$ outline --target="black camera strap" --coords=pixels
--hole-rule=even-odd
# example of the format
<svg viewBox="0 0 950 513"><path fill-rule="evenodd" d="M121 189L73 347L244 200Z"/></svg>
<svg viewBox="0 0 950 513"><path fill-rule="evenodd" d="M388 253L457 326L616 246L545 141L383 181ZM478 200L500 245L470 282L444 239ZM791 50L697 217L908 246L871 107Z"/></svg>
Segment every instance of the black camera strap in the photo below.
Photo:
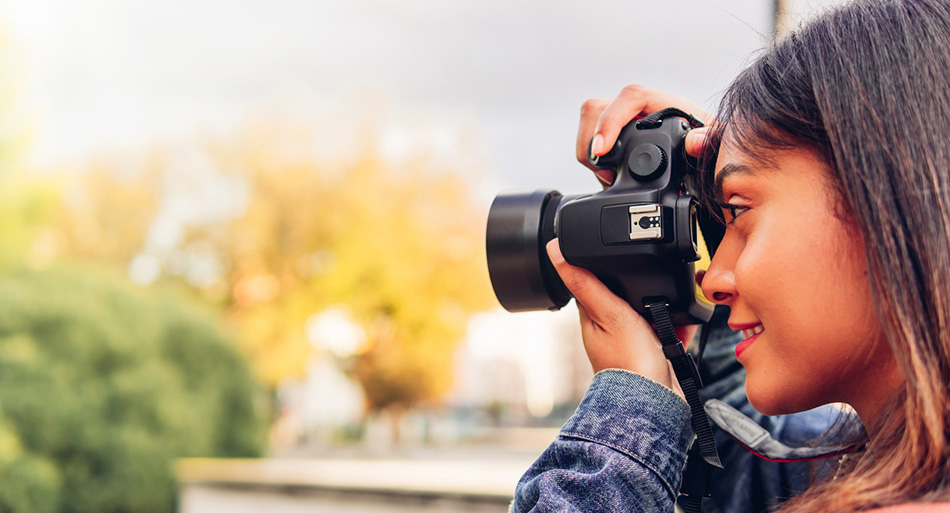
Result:
<svg viewBox="0 0 950 513"><path fill-rule="evenodd" d="M636 126L641 129L656 128L661 124L663 119L674 117L680 117L686 120L692 128L698 128L704 126L703 122L691 114L687 113L681 109L670 107L650 114L636 121Z"/></svg>
<svg viewBox="0 0 950 513"><path fill-rule="evenodd" d="M645 305L653 318L655 330L662 345L665 356L670 362L691 411L691 425L697 438L689 452L686 471L680 493L683 497L680 503L686 513L699 513L702 499L709 496L710 473L713 467L722 468L711 426L704 408L704 403L699 391L703 386L696 363L691 354L687 352L681 341L676 337L668 309L668 303L664 300L657 300Z"/></svg>

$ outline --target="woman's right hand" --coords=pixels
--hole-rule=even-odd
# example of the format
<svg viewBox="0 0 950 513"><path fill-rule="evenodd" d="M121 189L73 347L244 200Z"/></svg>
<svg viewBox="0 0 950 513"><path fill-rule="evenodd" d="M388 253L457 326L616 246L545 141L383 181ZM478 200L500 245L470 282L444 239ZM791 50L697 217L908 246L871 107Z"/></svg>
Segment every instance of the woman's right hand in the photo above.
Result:
<svg viewBox="0 0 950 513"><path fill-rule="evenodd" d="M577 160L592 170L605 188L609 187L615 179L614 171L595 168L588 162L588 147L595 156L604 155L612 148L622 128L632 120L669 107L676 107L702 120L707 126L715 120L712 116L681 95L649 88L639 85L627 85L614 99L589 99L582 105L576 148ZM707 127L690 130L685 143L687 153L697 157L705 147Z"/></svg>

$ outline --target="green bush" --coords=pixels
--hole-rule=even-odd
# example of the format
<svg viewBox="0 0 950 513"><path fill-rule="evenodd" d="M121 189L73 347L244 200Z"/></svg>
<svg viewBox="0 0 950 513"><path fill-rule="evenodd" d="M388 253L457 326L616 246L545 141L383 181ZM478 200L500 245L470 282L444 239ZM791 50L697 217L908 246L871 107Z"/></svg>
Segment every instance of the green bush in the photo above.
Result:
<svg viewBox="0 0 950 513"><path fill-rule="evenodd" d="M233 341L222 335L209 315L171 295L147 295L106 276L63 269L44 271L21 270L0 276L0 512L167 512L175 510L175 483L172 470L173 458L193 456L247 457L260 455L263 443L263 419L260 392Z"/></svg>

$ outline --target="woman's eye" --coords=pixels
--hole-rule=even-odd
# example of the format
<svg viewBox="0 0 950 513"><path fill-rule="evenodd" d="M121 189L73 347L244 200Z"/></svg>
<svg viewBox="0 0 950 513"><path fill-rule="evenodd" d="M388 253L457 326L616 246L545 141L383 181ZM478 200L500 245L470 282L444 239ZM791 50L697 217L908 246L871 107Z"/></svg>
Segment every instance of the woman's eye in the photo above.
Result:
<svg viewBox="0 0 950 513"><path fill-rule="evenodd" d="M735 220L738 217L748 210L748 207L740 205L731 204L727 203L721 203L720 206L724 211L728 213L726 220L727 224L732 224Z"/></svg>

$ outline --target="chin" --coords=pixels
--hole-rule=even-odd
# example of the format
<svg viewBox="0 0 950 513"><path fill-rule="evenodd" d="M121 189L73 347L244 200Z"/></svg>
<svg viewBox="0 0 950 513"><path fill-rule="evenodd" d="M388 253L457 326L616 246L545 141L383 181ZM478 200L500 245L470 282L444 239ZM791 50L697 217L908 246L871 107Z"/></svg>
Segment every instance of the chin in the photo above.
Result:
<svg viewBox="0 0 950 513"><path fill-rule="evenodd" d="M794 387L790 390L781 390L774 388L762 389L747 381L746 388L747 396L750 403L756 411L769 416L790 414L805 411L818 406L823 403L816 404Z"/></svg>
<svg viewBox="0 0 950 513"><path fill-rule="evenodd" d="M794 413L802 410L792 410L775 403L775 402L767 400L753 399L751 395L749 398L750 403L756 411L768 416L783 415Z"/></svg>

